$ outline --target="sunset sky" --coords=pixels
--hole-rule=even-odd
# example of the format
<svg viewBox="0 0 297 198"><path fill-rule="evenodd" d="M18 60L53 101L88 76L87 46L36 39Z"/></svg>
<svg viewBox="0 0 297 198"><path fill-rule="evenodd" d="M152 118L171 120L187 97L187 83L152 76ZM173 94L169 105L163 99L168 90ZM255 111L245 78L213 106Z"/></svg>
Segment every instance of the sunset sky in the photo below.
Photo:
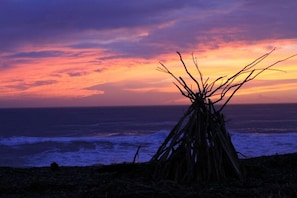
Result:
<svg viewBox="0 0 297 198"><path fill-rule="evenodd" d="M223 0L189 0L185 1L167 0L153 0L147 1L130 0L0 0L0 107L98 106L141 105L171 105L188 103L172 83L173 79L168 75L156 70L161 61L178 76L185 76L176 51L181 52L188 67L192 66L192 53L196 57L204 76L213 79L223 75L230 76L255 59L275 48L277 49L258 67L262 68L276 61L297 53L297 0L291 0ZM276 68L283 71L268 71L242 88L230 103L276 103L297 102L297 56L287 61L280 63Z"/></svg>

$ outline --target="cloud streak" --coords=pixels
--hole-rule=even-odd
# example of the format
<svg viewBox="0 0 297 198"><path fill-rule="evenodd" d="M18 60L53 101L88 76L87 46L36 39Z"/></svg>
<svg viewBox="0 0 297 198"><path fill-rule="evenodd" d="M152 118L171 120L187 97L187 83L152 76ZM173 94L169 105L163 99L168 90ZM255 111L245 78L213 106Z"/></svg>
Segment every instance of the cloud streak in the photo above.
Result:
<svg viewBox="0 0 297 198"><path fill-rule="evenodd" d="M44 80L40 80L30 83L26 83L21 81L19 82L15 82L17 83L13 85L9 85L6 87L15 89L20 90L26 90L31 88L43 86L50 85L57 83L57 81L53 80L48 80L42 81Z"/></svg>
<svg viewBox="0 0 297 198"><path fill-rule="evenodd" d="M284 5L275 0L270 1L269 5L263 1L213 1L209 3L202 1L156 1L142 2L131 0L124 3L117 1L80 1L76 0L70 1L38 1L34 0L22 1L13 1L5 0L1 2L0 15L1 19L0 24L1 29L0 34L1 50L12 50L28 43L35 45L63 45L75 48L103 48L109 51L128 56L151 57L178 49L186 49L196 47L196 45L218 47L224 43L237 41L250 42L271 38L275 39L296 38L297 25L293 20L297 6L295 1L289 0Z"/></svg>
<svg viewBox="0 0 297 198"><path fill-rule="evenodd" d="M8 57L12 58L41 58L56 57L65 56L66 53L62 51L33 51L29 52L24 52L12 54Z"/></svg>

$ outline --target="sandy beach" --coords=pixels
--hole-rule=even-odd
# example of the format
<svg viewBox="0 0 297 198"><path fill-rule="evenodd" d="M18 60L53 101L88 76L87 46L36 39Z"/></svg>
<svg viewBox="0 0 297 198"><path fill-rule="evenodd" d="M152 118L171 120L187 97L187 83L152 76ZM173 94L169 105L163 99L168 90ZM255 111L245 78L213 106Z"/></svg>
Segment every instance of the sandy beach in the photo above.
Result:
<svg viewBox="0 0 297 198"><path fill-rule="evenodd" d="M145 163L133 164L118 164L102 166L72 167L60 167L56 170L50 167L32 168L22 168L0 167L0 197L297 197L297 153L292 154L279 155L242 159L241 163L245 170L246 178L245 182L234 179L222 182L202 183L191 185L184 185L178 184L173 181L157 181L152 178L152 174L153 166Z"/></svg>

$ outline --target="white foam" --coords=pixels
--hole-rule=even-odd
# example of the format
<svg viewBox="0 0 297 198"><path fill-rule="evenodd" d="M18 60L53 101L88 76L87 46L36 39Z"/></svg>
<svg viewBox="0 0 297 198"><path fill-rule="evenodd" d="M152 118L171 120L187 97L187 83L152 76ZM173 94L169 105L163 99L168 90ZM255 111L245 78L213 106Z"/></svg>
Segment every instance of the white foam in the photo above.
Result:
<svg viewBox="0 0 297 198"><path fill-rule="evenodd" d="M297 152L297 133L268 133L270 134L265 133L259 134L261 133L241 133L231 132L231 138L236 150L242 154L247 157L253 157L278 154L294 153Z"/></svg>
<svg viewBox="0 0 297 198"><path fill-rule="evenodd" d="M32 144L44 142L69 143L73 143L77 142L77 146L82 145L78 150L69 151L65 152L58 148L54 148L26 157L27 163L23 166L35 166L33 167L47 166L54 161L64 166L84 166L98 164L109 164L125 162L132 162L139 145L141 146L139 154L136 160L138 162L144 162L149 160L156 151L158 147L162 142L169 132L161 131L150 135L136 136L125 136L103 137L75 137L45 138L23 137L17 137L6 139L1 141L2 145L15 146L28 143ZM85 142L92 144L92 148L85 147Z"/></svg>
<svg viewBox="0 0 297 198"><path fill-rule="evenodd" d="M141 146L137 160L137 162L144 162L150 160L153 155L164 140L168 134L168 131L161 131L149 135L135 136L87 137L18 137L4 138L0 139L0 145L7 146L7 148L17 147L17 149L23 149L29 144L35 146L34 144L49 142L53 143L54 147L42 147L43 144L39 144L37 148L41 146L43 150L38 151L30 154L22 157L27 163L22 166L47 166L54 161L63 166L84 166L98 164L107 164L127 162L132 162L138 146ZM248 157L253 157L266 155L281 154L297 152L297 133L278 133L270 134L248 133L243 133L231 132L232 141L237 151Z"/></svg>

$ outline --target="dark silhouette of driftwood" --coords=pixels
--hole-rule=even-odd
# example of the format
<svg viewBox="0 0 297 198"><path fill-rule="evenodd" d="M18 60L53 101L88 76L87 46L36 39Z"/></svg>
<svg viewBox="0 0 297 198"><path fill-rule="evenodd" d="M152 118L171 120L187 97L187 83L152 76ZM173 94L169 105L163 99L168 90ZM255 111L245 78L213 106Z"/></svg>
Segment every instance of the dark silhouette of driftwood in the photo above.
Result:
<svg viewBox="0 0 297 198"><path fill-rule="evenodd" d="M224 117L222 111L237 91L246 83L254 79L267 70L271 70L282 71L272 68L277 64L291 58L296 55L278 61L264 68L257 68L255 67L275 50L273 49L241 69L230 77L225 76L221 76L209 83L210 78L205 79L198 65L196 58L192 55L194 65L199 74L197 79L189 72L188 68L183 60L182 56L178 51L177 53L187 76L188 81L183 77L178 77L174 74L162 63L157 69L168 74L174 78L174 85L178 88L182 95L190 99L191 104L185 113L171 131L163 143L152 158L151 162L157 164L154 174L155 179L167 179L174 180L181 183L191 183L199 181L219 181L229 177L236 177L244 181L244 175L235 149L233 145L228 131L226 130ZM195 84L197 91L194 91L189 85L189 81ZM222 104L217 110L214 105L220 102Z"/></svg>

